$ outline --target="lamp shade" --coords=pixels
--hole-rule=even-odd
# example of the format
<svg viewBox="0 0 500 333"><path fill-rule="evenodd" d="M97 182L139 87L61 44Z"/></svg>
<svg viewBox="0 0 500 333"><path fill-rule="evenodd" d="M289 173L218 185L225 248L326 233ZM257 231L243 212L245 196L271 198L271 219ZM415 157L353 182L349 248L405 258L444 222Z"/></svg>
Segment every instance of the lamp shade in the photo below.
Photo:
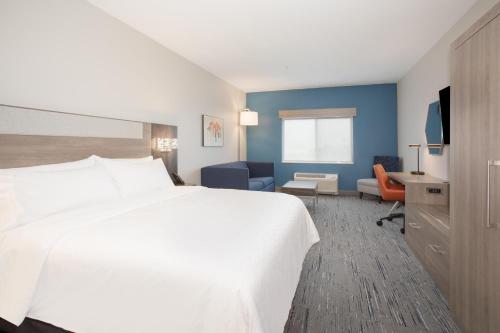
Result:
<svg viewBox="0 0 500 333"><path fill-rule="evenodd" d="M240 125L247 126L257 126L258 124L258 112L252 111L249 109L245 109L244 111L240 112Z"/></svg>

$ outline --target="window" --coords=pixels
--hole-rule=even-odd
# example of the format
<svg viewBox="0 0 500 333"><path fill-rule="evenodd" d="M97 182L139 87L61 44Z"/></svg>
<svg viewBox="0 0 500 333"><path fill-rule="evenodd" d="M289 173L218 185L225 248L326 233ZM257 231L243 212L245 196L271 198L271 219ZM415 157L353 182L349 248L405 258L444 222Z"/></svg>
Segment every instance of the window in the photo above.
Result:
<svg viewBox="0 0 500 333"><path fill-rule="evenodd" d="M353 138L352 136L353 120L352 116L347 118L330 118L308 119L282 119L282 126L283 140L282 145L283 152L282 157L284 163L328 163L349 164L353 163Z"/></svg>

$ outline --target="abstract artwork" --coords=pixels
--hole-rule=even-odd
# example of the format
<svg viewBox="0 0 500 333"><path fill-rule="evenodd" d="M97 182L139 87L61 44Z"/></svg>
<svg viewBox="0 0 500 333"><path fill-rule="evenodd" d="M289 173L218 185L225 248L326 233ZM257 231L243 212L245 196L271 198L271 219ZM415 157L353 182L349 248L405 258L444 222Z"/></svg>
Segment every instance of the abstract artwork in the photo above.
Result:
<svg viewBox="0 0 500 333"><path fill-rule="evenodd" d="M435 102L430 104L428 108L428 111L425 129L426 138L427 144L433 146L428 146L429 154L434 155L442 155L444 141L443 140L443 135L442 120L439 100Z"/></svg>
<svg viewBox="0 0 500 333"><path fill-rule="evenodd" d="M222 118L214 117L206 115L203 115L202 119L203 127L203 146L208 147L223 147L224 131L224 122Z"/></svg>

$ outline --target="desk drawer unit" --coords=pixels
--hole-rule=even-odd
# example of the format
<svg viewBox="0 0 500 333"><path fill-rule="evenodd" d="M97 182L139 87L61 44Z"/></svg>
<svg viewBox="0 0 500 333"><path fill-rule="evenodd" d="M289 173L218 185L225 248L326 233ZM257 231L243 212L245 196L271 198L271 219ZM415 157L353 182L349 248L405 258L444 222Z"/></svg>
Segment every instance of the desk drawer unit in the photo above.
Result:
<svg viewBox="0 0 500 333"><path fill-rule="evenodd" d="M406 221L407 225L405 237L409 246L413 252L432 277L434 281L446 298L449 292L449 232L446 226L442 224L433 216L411 204L406 207Z"/></svg>
<svg viewBox="0 0 500 333"><path fill-rule="evenodd" d="M418 212L415 208L406 207L405 211L406 225L406 230L405 237L408 244L410 248L413 252L416 257L423 263L425 256L425 245L426 241L425 237L426 233L425 233L424 229L426 225L422 220L418 218Z"/></svg>
<svg viewBox="0 0 500 333"><path fill-rule="evenodd" d="M449 263L450 259L449 248L449 239L445 238L440 232L435 231L429 234L429 238L426 244L425 251L425 265L436 284L447 298L449 293L449 274L450 270Z"/></svg>

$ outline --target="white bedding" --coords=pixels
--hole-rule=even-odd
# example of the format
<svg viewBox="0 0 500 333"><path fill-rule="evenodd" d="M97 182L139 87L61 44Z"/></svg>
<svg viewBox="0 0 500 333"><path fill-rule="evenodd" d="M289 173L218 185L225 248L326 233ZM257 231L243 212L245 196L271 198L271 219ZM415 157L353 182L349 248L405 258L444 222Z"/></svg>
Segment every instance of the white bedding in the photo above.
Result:
<svg viewBox="0 0 500 333"><path fill-rule="evenodd" d="M286 194L228 190L217 190L198 187L179 187L80 208L0 233L0 317L18 325L28 316L75 332L163 332L167 327L169 332L282 332L300 275L304 258L310 246L319 240L318 233L302 201Z"/></svg>

